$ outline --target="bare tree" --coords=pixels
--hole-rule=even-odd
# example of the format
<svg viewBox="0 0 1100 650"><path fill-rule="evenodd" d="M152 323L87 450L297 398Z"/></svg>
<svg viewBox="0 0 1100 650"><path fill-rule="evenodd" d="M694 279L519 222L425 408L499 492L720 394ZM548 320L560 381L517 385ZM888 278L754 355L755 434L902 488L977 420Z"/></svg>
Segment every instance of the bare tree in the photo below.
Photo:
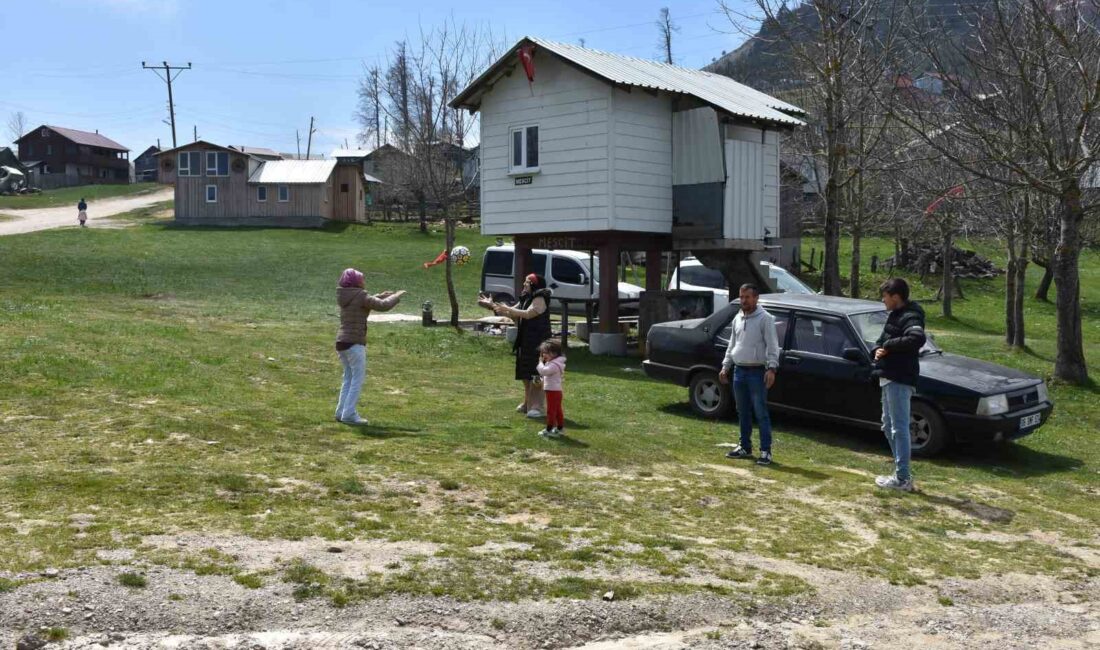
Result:
<svg viewBox="0 0 1100 650"><path fill-rule="evenodd" d="M381 147L383 138L383 129L382 125L385 108L383 102L382 75L377 65L366 69L358 90L358 105L355 116L361 127L358 137L361 146L368 146L373 138L375 149Z"/></svg>
<svg viewBox="0 0 1100 650"><path fill-rule="evenodd" d="M1059 379L1080 385L1089 379L1083 350L1079 266L1083 227L1087 211L1083 198L1084 178L1100 161L1100 33L1097 29L1098 0L1083 0L1072 3L1049 3L1044 0L990 0L968 8L964 16L970 27L967 38L946 38L941 24L922 15L923 3L912 2L908 23L913 29L908 39L915 61L924 61L937 72L952 100L951 111L895 111L895 117L909 126L915 134L962 172L1005 188L1029 189L1056 200L1059 234L1052 261L1057 303L1057 351L1054 374Z"/></svg>
<svg viewBox="0 0 1100 650"><path fill-rule="evenodd" d="M883 2L879 0L808 0L792 11L784 0L753 0L751 13L741 12L725 0L719 0L719 6L736 30L760 42L777 57L776 64L792 67L812 123L807 130L815 142L812 148L823 162L824 231L823 292L829 295L842 294L839 261L841 225L848 212L846 201L847 183L865 181L865 159L875 148L882 131L869 138L866 129L873 121L865 114L874 108L867 87L886 78L885 67L891 60L885 53L893 42L891 21L882 19ZM852 164L853 134L864 139L858 146L861 153L854 169ZM851 126L854 121L865 125L853 131Z"/></svg>
<svg viewBox="0 0 1100 650"><path fill-rule="evenodd" d="M476 116L449 106L449 101L486 69L501 48L489 29L457 23L451 18L432 28L421 27L417 37L400 43L391 56L377 106L381 115L393 125L397 150L387 162L391 182L400 187L401 193L419 204L422 230L426 232L429 205L444 221L447 253L455 246L456 223L467 197L462 178L462 166L469 154L465 146L476 132ZM448 255L445 265L446 284L451 308L450 324L458 327L459 308L453 280L452 265ZM360 93L372 86L369 71L360 86Z"/></svg>
<svg viewBox="0 0 1100 650"><path fill-rule="evenodd" d="M27 127L27 122L25 114L20 111L10 114L7 125L12 142L18 140L26 133Z"/></svg>
<svg viewBox="0 0 1100 650"><path fill-rule="evenodd" d="M671 65L674 62L672 52L672 41L674 33L679 33L680 28L672 19L670 15L670 11L668 7L662 7L659 12L659 17L656 23L659 34L659 40L658 45L664 57L664 62Z"/></svg>

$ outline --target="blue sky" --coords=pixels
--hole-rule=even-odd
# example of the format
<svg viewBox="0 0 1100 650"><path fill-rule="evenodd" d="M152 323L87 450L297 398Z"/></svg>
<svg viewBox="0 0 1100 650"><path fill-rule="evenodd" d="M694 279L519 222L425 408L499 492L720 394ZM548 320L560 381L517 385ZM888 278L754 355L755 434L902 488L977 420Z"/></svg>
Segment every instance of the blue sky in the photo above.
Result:
<svg viewBox="0 0 1100 650"><path fill-rule="evenodd" d="M141 69L141 62L193 63L174 83L179 143L190 141L194 125L200 137L220 143L270 147L281 151L294 152L296 127L305 136L311 114L317 121L313 151L327 153L347 140L354 145L358 128L354 120L357 83L364 65L383 61L395 41L451 14L460 22L487 24L513 42L528 34L574 43L583 38L589 47L645 58L657 58L657 31L653 24L661 6L668 6L681 29L673 45L678 64L697 68L741 42L712 0L564 0L541 2L346 1L144 0L40 0L15 2L4 10L5 53L0 65L0 142L8 142L7 119L12 112L23 110L31 128L43 123L101 132L130 148L135 156L159 138L166 148L171 144L165 84L150 71Z"/></svg>

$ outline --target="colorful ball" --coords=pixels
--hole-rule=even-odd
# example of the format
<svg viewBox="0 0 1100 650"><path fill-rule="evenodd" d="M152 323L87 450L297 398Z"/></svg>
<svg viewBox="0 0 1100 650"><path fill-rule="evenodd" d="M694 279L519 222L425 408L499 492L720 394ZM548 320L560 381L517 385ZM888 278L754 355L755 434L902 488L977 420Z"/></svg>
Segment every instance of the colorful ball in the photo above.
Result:
<svg viewBox="0 0 1100 650"><path fill-rule="evenodd" d="M470 259L470 252L468 248L464 246L455 246L451 251L450 255L452 263L457 266L465 265Z"/></svg>

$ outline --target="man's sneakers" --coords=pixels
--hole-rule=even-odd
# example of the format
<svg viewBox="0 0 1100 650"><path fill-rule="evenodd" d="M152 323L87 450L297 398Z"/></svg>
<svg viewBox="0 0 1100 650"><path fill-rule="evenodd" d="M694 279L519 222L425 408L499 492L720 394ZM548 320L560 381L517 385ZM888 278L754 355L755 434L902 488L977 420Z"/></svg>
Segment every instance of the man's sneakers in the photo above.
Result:
<svg viewBox="0 0 1100 650"><path fill-rule="evenodd" d="M747 459L751 460L753 458L751 450L738 445L728 452L726 454L726 458L735 459Z"/></svg>
<svg viewBox="0 0 1100 650"><path fill-rule="evenodd" d="M899 480L895 475L888 476L878 476L875 480L876 485L881 488L907 492L913 492L915 488L911 478L904 481Z"/></svg>
<svg viewBox="0 0 1100 650"><path fill-rule="evenodd" d="M772 455L770 451L762 451L760 457L756 460L756 464L762 466L766 466L772 464Z"/></svg>
<svg viewBox="0 0 1100 650"><path fill-rule="evenodd" d="M365 426L369 424L368 420L357 415L352 418L339 420L343 423L351 425Z"/></svg>

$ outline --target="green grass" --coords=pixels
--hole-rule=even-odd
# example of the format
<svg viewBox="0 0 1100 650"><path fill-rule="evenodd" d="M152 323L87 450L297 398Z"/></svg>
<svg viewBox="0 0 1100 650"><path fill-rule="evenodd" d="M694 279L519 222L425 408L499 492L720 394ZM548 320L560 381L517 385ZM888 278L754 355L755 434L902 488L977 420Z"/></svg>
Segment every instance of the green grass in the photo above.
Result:
<svg viewBox="0 0 1100 650"><path fill-rule="evenodd" d="M74 209L82 197L88 202L90 210L94 208L94 202L98 200L135 195L152 192L168 187L157 183L141 183L110 185L91 185L48 190L35 194L0 196L0 209L24 209L58 207L72 205Z"/></svg>
<svg viewBox="0 0 1100 650"><path fill-rule="evenodd" d="M915 465L920 495L876 493L868 478L886 469L886 445L879 434L778 419L775 466L734 472L714 444L733 440L733 423L700 420L687 409L685 389L645 379L638 359L593 358L580 348L570 351L565 404L569 437L550 442L535 435L542 424L514 414L518 393L505 340L413 324L372 324L369 335L370 374L361 404L372 425L354 429L330 421L340 374L333 347L335 279L345 266L361 267L371 290L409 289L399 311L418 314L423 300L446 304L441 268L419 268L443 248L442 233L418 234L414 224L336 227L319 231L181 228L152 223L126 229L64 230L0 238L0 424L0 549L0 574L94 564L98 548L130 547L144 560L255 584L245 560L212 548L183 553L155 551L142 543L147 535L192 531L269 538L422 542L431 548L353 581L289 557L270 581L287 581L299 599L324 598L336 605L395 593L475 599L631 597L700 591L755 598L785 598L812 590L802 579L728 558L738 552L880 577L900 584L1019 571L1074 577L1096 570L1069 550L1095 551L1100 455L1094 440L1100 421L1095 388L1052 387L1057 411L1045 428L1018 443L991 449L964 449ZM1009 352L999 340L998 284L970 282L953 321L932 317L930 327L943 347L1049 375L1053 342L1053 307L1028 301L1032 350ZM1093 251L1083 258L1086 329L1093 374L1100 372L1095 297L1100 289L1100 259ZM457 242L472 248L474 261L455 271L465 316L474 316L481 253L492 240L463 229ZM68 524L71 514L96 513L82 533Z"/></svg>
<svg viewBox="0 0 1100 650"><path fill-rule="evenodd" d="M147 580L143 575L131 572L126 572L118 575L118 581L121 585L132 588L143 588L147 586Z"/></svg>

